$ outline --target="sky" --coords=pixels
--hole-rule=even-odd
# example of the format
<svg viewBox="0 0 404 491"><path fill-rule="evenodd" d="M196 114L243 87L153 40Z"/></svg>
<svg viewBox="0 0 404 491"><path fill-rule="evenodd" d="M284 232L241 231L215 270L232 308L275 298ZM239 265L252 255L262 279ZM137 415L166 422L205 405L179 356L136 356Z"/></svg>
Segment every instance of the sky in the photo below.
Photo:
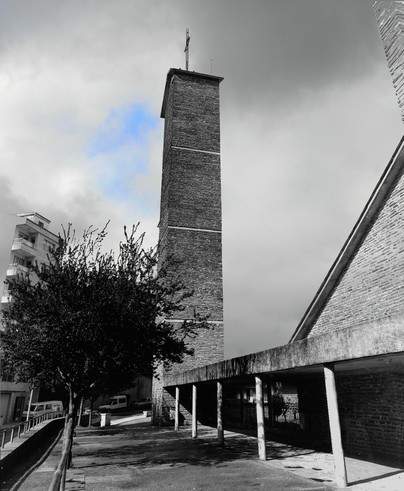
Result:
<svg viewBox="0 0 404 491"><path fill-rule="evenodd" d="M226 357L235 356L287 343L350 231L400 139L403 130L399 110L369 0L204 0L144 0L87 0L59 2L40 0L1 0L0 5L0 270L5 273L18 212L35 210L49 218L54 233L70 220L78 231L90 225L102 226L110 219L108 246L115 247L122 236L123 225L140 222L150 244L157 243L161 178L163 120L159 119L166 74L170 67L184 67L185 27L190 29L190 69L222 76L221 95L224 308Z"/></svg>

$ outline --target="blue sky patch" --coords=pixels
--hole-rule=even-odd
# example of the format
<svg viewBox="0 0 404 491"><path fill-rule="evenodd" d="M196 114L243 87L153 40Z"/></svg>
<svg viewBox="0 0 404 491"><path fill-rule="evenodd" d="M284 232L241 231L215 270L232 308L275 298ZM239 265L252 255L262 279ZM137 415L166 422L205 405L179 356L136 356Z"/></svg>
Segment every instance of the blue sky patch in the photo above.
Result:
<svg viewBox="0 0 404 491"><path fill-rule="evenodd" d="M91 157L106 153L112 153L121 147L135 141L139 143L147 142L148 133L157 127L159 118L151 113L145 105L141 104L133 104L129 106L112 109L110 113L95 135L89 146L88 152Z"/></svg>
<svg viewBox="0 0 404 491"><path fill-rule="evenodd" d="M98 129L88 146L87 153L90 158L94 159L97 166L96 171L99 186L108 198L118 201L138 201L134 195L134 189L136 181L136 176L146 175L149 169L150 149L150 137L152 132L157 129L160 123L159 117L151 113L146 105L137 103L124 107L112 109L106 119Z"/></svg>

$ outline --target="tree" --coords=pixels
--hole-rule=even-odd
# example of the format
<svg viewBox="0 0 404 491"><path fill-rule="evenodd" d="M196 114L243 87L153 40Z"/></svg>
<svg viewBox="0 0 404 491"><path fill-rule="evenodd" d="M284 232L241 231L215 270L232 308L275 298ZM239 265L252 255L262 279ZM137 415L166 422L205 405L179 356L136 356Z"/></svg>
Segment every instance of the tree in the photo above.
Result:
<svg viewBox="0 0 404 491"><path fill-rule="evenodd" d="M287 410L287 406L281 393L276 393L272 395L273 414L276 420L279 416L283 414L285 417L285 410Z"/></svg>
<svg viewBox="0 0 404 491"><path fill-rule="evenodd" d="M2 337L5 362L15 367L17 379L41 385L62 384L68 393L69 405L65 425L63 453L58 470L58 477L67 458L70 465L72 441L77 410L82 397L119 390L129 386L137 374L155 370L158 366L181 362L185 354L193 353L186 345L186 337L197 335L197 329L208 328L208 324L195 313L194 318L170 325L168 319L184 309L184 300L192 295L181 279L167 273L165 265L160 265L157 274L158 255L157 248L146 250L143 246L144 234L139 234L137 225L129 233L124 228L124 239L119 245L119 253L103 252L102 245L107 233L105 228L100 231L90 228L78 239L70 224L60 237L58 247L50 253L48 265L35 265L31 274L20 275L8 285L13 300L8 310L4 311L6 330Z"/></svg>

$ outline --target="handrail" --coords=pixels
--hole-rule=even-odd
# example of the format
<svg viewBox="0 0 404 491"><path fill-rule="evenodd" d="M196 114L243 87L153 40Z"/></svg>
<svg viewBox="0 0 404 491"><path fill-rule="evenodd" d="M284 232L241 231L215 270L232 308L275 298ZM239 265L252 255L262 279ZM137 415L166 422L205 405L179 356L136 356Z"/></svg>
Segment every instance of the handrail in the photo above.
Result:
<svg viewBox="0 0 404 491"><path fill-rule="evenodd" d="M72 445L71 441L68 441L66 450L53 475L51 483L47 491L64 491L66 482L66 475L69 464L69 457L71 450L71 445Z"/></svg>
<svg viewBox="0 0 404 491"><path fill-rule="evenodd" d="M4 448L7 443L12 443L15 438L20 438L21 435L26 433L39 424L45 421L59 417L64 416L64 411L49 411L39 416L32 418L27 421L20 422L12 426L2 429L1 442L0 448Z"/></svg>

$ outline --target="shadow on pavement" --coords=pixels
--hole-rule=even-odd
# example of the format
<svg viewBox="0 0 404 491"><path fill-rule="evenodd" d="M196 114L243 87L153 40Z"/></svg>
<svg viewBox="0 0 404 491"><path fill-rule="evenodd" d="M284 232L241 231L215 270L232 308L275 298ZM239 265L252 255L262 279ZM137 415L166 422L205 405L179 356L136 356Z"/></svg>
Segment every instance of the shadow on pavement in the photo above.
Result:
<svg viewBox="0 0 404 491"><path fill-rule="evenodd" d="M89 431L80 431L74 454L78 465L74 464L75 469L97 466L104 466L113 465L123 467L130 465L145 466L168 464L172 466L182 464L204 466L216 466L226 462L243 459L257 459L256 438L235 435L228 436L223 447L214 441L214 431L210 429L203 429L199 431L197 440L190 439L190 429L181 430L177 433L170 429L163 429L159 430L148 425L138 426L134 430L129 427L123 427L118 430L112 429ZM269 452L271 458L279 459L290 455L291 449L277 448L272 447ZM311 451L294 447L293 451L295 455L314 453ZM96 439L99 444L93 442L91 446L87 447L87 438ZM89 457L92 462L84 463L79 463L82 457ZM102 444L103 437L108 437L108 446Z"/></svg>

